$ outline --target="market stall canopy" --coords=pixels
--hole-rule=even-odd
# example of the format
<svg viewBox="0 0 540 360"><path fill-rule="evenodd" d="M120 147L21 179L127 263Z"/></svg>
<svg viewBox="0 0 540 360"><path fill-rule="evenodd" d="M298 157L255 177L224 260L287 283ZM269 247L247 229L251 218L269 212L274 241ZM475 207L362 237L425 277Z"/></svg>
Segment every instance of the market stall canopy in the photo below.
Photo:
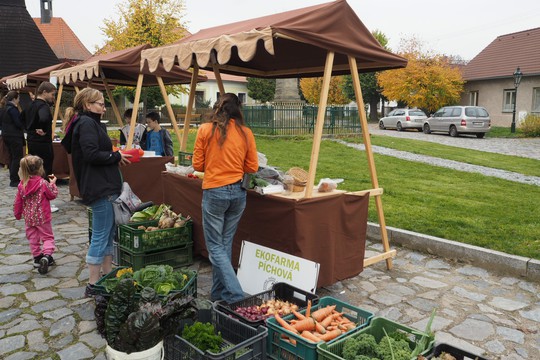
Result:
<svg viewBox="0 0 540 360"><path fill-rule="evenodd" d="M151 74L147 67L141 69L140 65L141 61L141 51L152 48L151 45L146 44L105 54L96 55L77 65L72 67L51 72L51 76L57 77L59 84L71 84L78 81L91 82L96 80L100 80L102 76L106 79L108 84L133 86L137 84L139 74L150 75L144 77L143 86L153 86L158 85L156 77L162 77L164 84L178 84L189 83L191 79L191 72L175 67L171 68L170 71L166 71L160 66ZM207 77L199 76L198 81L205 81Z"/></svg>
<svg viewBox="0 0 540 360"><path fill-rule="evenodd" d="M212 70L213 56L217 61L220 71L229 74L270 78L310 77L323 75L326 56L329 51L335 53L332 75L350 74L348 56L355 57L360 72L370 72L405 67L407 60L384 49L372 35L345 0L338 0L332 2L215 27L204 29L171 45L142 51L142 66L152 71L171 70L177 64L183 69L187 69L196 63L200 68Z"/></svg>
<svg viewBox="0 0 540 360"><path fill-rule="evenodd" d="M7 75L3 77L0 78L0 88L5 89L7 89L7 80L23 75L23 73L17 73L15 74Z"/></svg>
<svg viewBox="0 0 540 360"><path fill-rule="evenodd" d="M44 81L49 81L50 77L50 73L55 70L64 69L73 66L67 62L63 62L58 64L42 68L27 74L23 74L6 80L6 82L8 89L13 90L23 89L27 87L36 87L40 83Z"/></svg>

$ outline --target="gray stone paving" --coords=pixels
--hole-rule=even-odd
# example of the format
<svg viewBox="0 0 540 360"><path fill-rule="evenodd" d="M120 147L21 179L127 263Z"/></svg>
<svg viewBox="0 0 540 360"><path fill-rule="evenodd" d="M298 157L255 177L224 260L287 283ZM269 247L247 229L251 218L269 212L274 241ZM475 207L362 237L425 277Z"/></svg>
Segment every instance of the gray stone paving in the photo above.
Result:
<svg viewBox="0 0 540 360"><path fill-rule="evenodd" d="M399 247L393 270L387 271L384 261L370 266L357 276L318 290L318 296L331 296L408 326L423 329L433 308L437 308L437 315L433 325L438 340L493 359L540 359L540 284L515 277L495 274L470 264L458 262ZM0 233L2 240L0 244L0 359L63 359L67 360L88 359L105 359L105 341L97 333L93 313L94 305L92 300L82 298L88 274L84 262L88 232L85 207L77 201L69 201L68 186L61 184L59 197L52 202L61 209L52 216L58 250L55 254L57 265L46 275L40 275L33 267L28 245L24 235L24 221L16 221L11 213L15 189L5 188L0 195ZM211 275L209 262L198 259L192 267L198 271L198 296L208 298ZM368 242L365 256L372 256L382 250L381 244ZM8 184L8 171L3 168L0 172L0 184ZM470 139L477 143L487 140Z"/></svg>

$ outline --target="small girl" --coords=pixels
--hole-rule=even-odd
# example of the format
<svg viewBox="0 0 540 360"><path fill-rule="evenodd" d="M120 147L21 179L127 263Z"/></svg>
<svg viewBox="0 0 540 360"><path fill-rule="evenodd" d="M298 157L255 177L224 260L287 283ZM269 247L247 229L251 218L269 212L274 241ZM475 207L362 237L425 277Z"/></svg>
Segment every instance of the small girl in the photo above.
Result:
<svg viewBox="0 0 540 360"><path fill-rule="evenodd" d="M18 221L23 214L25 221L26 236L29 242L32 255L34 259L34 267L38 268L39 274L46 274L50 266L55 264L52 255L55 249L55 244L51 221L51 211L50 200L55 199L58 194L56 183L56 178L53 174L49 175L50 183L43 178L45 171L43 165L43 160L38 156L28 155L20 160L19 176L21 180L19 184L14 204L14 216Z"/></svg>

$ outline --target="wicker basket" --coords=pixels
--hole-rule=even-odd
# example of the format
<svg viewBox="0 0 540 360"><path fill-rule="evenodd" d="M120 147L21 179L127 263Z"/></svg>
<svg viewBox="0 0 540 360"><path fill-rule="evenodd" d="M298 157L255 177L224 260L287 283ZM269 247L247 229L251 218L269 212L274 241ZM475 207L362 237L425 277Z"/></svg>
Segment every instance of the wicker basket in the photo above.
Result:
<svg viewBox="0 0 540 360"><path fill-rule="evenodd" d="M304 191L305 188L307 183L308 174L304 169L297 167L291 167L286 173L293 177L294 181L293 186L293 192L300 192Z"/></svg>

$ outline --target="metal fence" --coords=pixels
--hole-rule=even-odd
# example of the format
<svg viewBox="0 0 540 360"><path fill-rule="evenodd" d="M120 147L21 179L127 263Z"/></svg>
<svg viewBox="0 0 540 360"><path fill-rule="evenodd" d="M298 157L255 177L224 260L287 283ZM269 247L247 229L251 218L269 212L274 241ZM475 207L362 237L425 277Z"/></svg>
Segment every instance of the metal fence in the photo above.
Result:
<svg viewBox="0 0 540 360"><path fill-rule="evenodd" d="M250 127L255 134L266 135L301 135L313 133L316 121L318 110L318 106L291 103L293 104L282 104L251 106L245 106L243 109L246 125ZM323 129L323 134L353 134L362 132L357 108L344 106L328 106L326 109L325 119Z"/></svg>

